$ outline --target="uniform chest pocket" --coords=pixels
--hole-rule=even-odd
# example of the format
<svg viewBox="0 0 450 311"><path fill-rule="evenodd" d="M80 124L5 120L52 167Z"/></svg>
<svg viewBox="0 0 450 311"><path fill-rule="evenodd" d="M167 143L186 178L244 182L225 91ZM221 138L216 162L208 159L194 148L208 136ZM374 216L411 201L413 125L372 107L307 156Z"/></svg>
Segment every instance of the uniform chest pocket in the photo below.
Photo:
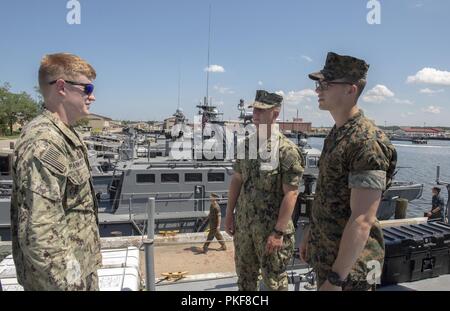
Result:
<svg viewBox="0 0 450 311"><path fill-rule="evenodd" d="M260 183L260 188L265 191L272 192L277 190L279 186L280 175L278 169L274 169L276 170L262 171L261 171L260 175L261 185Z"/></svg>
<svg viewBox="0 0 450 311"><path fill-rule="evenodd" d="M335 173L333 174L341 174L344 172L345 166L345 155L343 152L339 153L337 152L332 153L334 154L330 154L320 161L320 169L321 169L325 171L331 171Z"/></svg>
<svg viewBox="0 0 450 311"><path fill-rule="evenodd" d="M90 208L92 209L92 201L90 185L90 173L86 165L82 165L80 168L71 170L68 174L67 179L66 191L67 209L84 210Z"/></svg>

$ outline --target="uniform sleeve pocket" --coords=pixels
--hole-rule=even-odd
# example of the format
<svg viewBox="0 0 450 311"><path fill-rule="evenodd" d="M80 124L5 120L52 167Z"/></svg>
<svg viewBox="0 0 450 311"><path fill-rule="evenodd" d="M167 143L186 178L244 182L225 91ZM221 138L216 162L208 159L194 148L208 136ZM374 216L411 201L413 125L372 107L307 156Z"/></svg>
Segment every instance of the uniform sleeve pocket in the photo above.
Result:
<svg viewBox="0 0 450 311"><path fill-rule="evenodd" d="M77 170L71 170L68 175L68 179L66 189L67 209L74 210L84 210L92 206L91 189L88 183L90 178L90 174L86 166L84 166Z"/></svg>
<svg viewBox="0 0 450 311"><path fill-rule="evenodd" d="M90 177L90 174L86 166L84 166L77 170L74 170L76 169L70 171L68 175L68 178L71 183L78 186L82 185L88 181Z"/></svg>

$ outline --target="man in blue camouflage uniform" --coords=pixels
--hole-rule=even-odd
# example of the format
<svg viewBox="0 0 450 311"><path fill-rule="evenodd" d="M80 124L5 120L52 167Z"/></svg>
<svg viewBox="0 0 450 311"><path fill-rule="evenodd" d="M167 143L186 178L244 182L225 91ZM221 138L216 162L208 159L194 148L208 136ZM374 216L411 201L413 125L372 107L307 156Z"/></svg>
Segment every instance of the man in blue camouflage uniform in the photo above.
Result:
<svg viewBox="0 0 450 311"><path fill-rule="evenodd" d="M72 126L79 120L89 114L88 108L94 100L92 80L96 77L95 70L81 58L70 54L52 54L43 58L39 72L40 89L45 101L45 108L43 113L28 123L22 132L15 149L15 162L13 168L13 190L11 206L12 241L14 262L16 267L18 282L27 290L98 290L98 281L97 270L101 265L100 243L97 214L98 210L91 177L86 148L82 139Z"/></svg>
<svg viewBox="0 0 450 311"><path fill-rule="evenodd" d="M317 273L318 285L319 290L371 290L377 281L372 278L381 274L384 257L384 242L381 228L377 219L376 214L383 192L390 184L396 165L396 151L384 133L375 126L373 122L366 118L357 105L357 101L365 86L367 73L369 66L365 61L349 56L343 56L330 52L323 70L309 75L311 79L315 80L320 109L329 111L336 123L325 140L319 164L319 174L314 205L311 213L310 228L306 232L300 247L300 254L303 259L310 263Z"/></svg>
<svg viewBox="0 0 450 311"><path fill-rule="evenodd" d="M294 243L294 228L291 217L296 201L303 170L303 159L298 147L277 130L271 128L279 114L281 103L283 98L279 95L261 90L257 92L255 101L252 106L254 123L257 127L257 134L251 134L259 137L270 137L270 139L261 144L259 149L269 151L277 160L268 164L266 159L262 159L261 152L257 152L257 157L251 158L249 149L257 146L250 146L250 138L245 139L245 157L238 158L234 166L234 174L229 188L228 203L225 222L225 229L227 233L234 236L235 252L235 261L239 290L254 291L259 289L259 282L261 275L266 289L271 290L288 290L288 280L286 267L293 255ZM236 221L232 216L236 207ZM267 125L267 129L260 126Z"/></svg>

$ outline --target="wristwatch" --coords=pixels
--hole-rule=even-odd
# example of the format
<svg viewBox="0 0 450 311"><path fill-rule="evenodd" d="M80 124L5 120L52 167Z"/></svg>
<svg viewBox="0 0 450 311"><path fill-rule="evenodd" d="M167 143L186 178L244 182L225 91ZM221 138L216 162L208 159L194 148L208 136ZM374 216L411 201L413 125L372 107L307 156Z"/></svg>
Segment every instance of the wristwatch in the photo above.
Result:
<svg viewBox="0 0 450 311"><path fill-rule="evenodd" d="M327 276L327 279L330 284L334 286L341 287L344 285L345 281L346 280L341 280L341 278L338 273L334 272L335 271L330 271Z"/></svg>
<svg viewBox="0 0 450 311"><path fill-rule="evenodd" d="M274 227L273 232L279 237L280 237L284 236L284 232L282 231L280 231L275 228Z"/></svg>

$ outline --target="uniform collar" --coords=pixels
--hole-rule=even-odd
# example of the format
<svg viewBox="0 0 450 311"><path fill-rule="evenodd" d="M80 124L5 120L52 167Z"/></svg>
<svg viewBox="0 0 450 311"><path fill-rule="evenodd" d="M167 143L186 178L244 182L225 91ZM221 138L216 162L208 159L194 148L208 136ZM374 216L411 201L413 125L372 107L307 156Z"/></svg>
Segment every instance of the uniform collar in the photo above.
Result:
<svg viewBox="0 0 450 311"><path fill-rule="evenodd" d="M50 120L64 135L77 147L82 145L79 137L75 132L72 127L68 126L62 122L59 118L55 117L49 110L45 109L44 108L43 114L46 118Z"/></svg>
<svg viewBox="0 0 450 311"><path fill-rule="evenodd" d="M348 120L347 121L344 125L339 128L338 129L336 125L335 124L331 132L332 135L336 136L336 140L340 140L348 131L350 129L354 128L354 125L360 121L364 116L363 110L359 110L353 117Z"/></svg>
<svg viewBox="0 0 450 311"><path fill-rule="evenodd" d="M356 126L355 125L360 122L361 118L363 118L364 114L362 110L359 110L354 116L347 121L344 125L339 128L335 125L334 126L330 132L326 139L328 147L326 148L334 149L344 137L348 136L351 132L352 131L356 130Z"/></svg>

